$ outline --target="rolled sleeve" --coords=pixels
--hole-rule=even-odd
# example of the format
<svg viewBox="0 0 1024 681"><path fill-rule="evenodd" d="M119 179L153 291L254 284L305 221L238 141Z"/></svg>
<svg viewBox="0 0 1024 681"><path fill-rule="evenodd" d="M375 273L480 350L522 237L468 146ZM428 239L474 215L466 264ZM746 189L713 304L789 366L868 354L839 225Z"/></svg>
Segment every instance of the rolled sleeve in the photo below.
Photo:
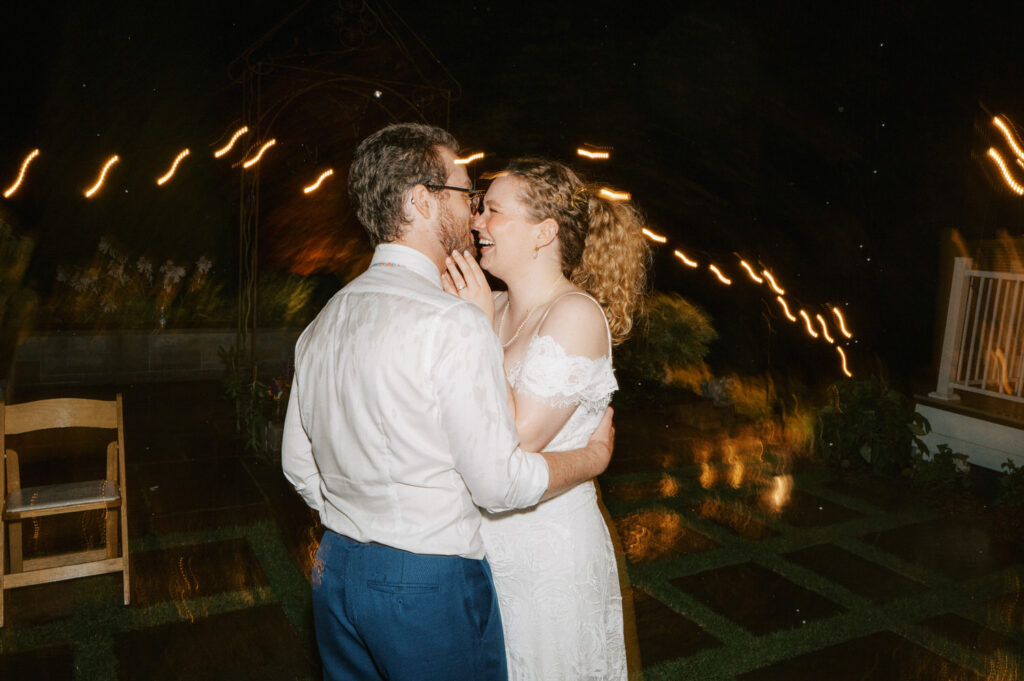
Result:
<svg viewBox="0 0 1024 681"><path fill-rule="evenodd" d="M519 446L514 423L507 405L507 391L502 369L502 350L483 314L469 304L458 304L442 316L438 330L438 361L435 366L434 384L438 391L436 397L443 428L450 438L450 448L456 469L462 477L476 505L491 512L499 512L534 506L548 488L548 467L542 455L523 451Z"/></svg>

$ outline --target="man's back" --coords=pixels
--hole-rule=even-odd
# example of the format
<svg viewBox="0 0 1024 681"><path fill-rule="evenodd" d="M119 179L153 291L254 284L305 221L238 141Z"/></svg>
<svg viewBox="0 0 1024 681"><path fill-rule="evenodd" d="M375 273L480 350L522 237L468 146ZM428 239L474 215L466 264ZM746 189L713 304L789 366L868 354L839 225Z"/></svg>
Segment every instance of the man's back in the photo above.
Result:
<svg viewBox="0 0 1024 681"><path fill-rule="evenodd" d="M433 264L409 249L394 245L378 248L374 266L339 292L304 332L296 347L296 375L294 389L302 428L310 441L320 480L319 489L307 491L321 495L320 514L326 527L358 541L379 543L417 553L482 557L477 505L499 511L536 502L548 482L543 464L519 452L507 408L500 348L483 315L474 307L440 290Z"/></svg>

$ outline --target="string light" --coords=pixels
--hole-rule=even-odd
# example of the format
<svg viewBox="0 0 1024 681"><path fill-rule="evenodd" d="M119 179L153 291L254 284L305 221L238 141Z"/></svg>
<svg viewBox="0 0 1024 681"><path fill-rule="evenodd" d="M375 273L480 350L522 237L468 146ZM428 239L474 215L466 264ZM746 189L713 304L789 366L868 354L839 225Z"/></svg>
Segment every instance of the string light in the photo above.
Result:
<svg viewBox="0 0 1024 681"><path fill-rule="evenodd" d="M764 269L762 273L768 280L772 289L779 295L785 295L785 291L778 285L774 278L768 270Z"/></svg>
<svg viewBox="0 0 1024 681"><path fill-rule="evenodd" d="M1005 163L1001 156L994 148L990 148L987 153L994 161L999 168L1004 180L1011 190L1020 195L1024 195L1024 187L1013 180Z"/></svg>
<svg viewBox="0 0 1024 681"><path fill-rule="evenodd" d="M847 365L847 359L845 354L843 350L840 346L836 346L836 349L839 354L841 358L841 365L842 371L845 376L852 378L852 373L848 370Z"/></svg>
<svg viewBox="0 0 1024 681"><path fill-rule="evenodd" d="M763 283L764 280L755 273L751 267L746 261L741 259L740 264L747 272L750 278L754 281L759 284Z"/></svg>
<svg viewBox="0 0 1024 681"><path fill-rule="evenodd" d="M698 262L691 260L684 254L678 250L674 250L673 252L675 256L688 266L692 268L698 267Z"/></svg>
<svg viewBox="0 0 1024 681"><path fill-rule="evenodd" d="M720 270L713 264L709 264L709 268L723 284L727 285L731 285L732 281L728 278L724 276Z"/></svg>
<svg viewBox="0 0 1024 681"><path fill-rule="evenodd" d="M21 166L18 177L12 186L7 189L4 193L4 198L10 198L20 186L24 177L28 166L40 153L39 149L35 149L26 157Z"/></svg>
<svg viewBox="0 0 1024 681"><path fill-rule="evenodd" d="M467 165L473 162L484 158L484 152L477 152L467 157L454 159L453 162L456 165Z"/></svg>
<svg viewBox="0 0 1024 681"><path fill-rule="evenodd" d="M258 163L267 149L276 144L276 139L272 139L263 144L263 145L255 155L247 161L243 162L243 168L248 168Z"/></svg>
<svg viewBox="0 0 1024 681"><path fill-rule="evenodd" d="M829 335L827 326L825 321L821 314L816 314L815 317L819 323L822 329L822 333L827 342L834 345L834 339Z"/></svg>
<svg viewBox="0 0 1024 681"><path fill-rule="evenodd" d="M214 156L216 158L220 158L231 150L238 139L240 137L248 132L248 126L243 126L234 133L227 144L219 150L215 151Z"/></svg>
<svg viewBox="0 0 1024 681"><path fill-rule="evenodd" d="M777 296L777 300L780 304L782 308L787 319L792 322L797 322L797 317L793 316L790 311L785 301L781 296Z"/></svg>
<svg viewBox="0 0 1024 681"><path fill-rule="evenodd" d="M647 228L642 228L642 233L649 239L658 243L662 243L663 244L667 242L667 238L661 235L655 233Z"/></svg>
<svg viewBox="0 0 1024 681"><path fill-rule="evenodd" d="M612 201L631 201L631 194L627 192L618 192L604 187L599 190L600 195Z"/></svg>
<svg viewBox="0 0 1024 681"><path fill-rule="evenodd" d="M852 334L848 331L845 325L845 321L841 312L837 307L833 306L832 309L833 312L837 318L839 325L840 331L847 339L852 338Z"/></svg>
<svg viewBox="0 0 1024 681"><path fill-rule="evenodd" d="M580 156L595 160L606 160L610 158L609 152L601 151L594 152L583 148L578 148L576 153Z"/></svg>
<svg viewBox="0 0 1024 681"><path fill-rule="evenodd" d="M169 171L163 176L157 179L157 185L161 186L171 179L175 172L179 164L185 157L189 155L190 150L186 148L176 156Z"/></svg>
<svg viewBox="0 0 1024 681"><path fill-rule="evenodd" d="M808 315L805 310L801 309L798 314L805 320L807 332L814 338L818 338L819 334L813 329L812 323Z"/></svg>
<svg viewBox="0 0 1024 681"><path fill-rule="evenodd" d="M993 118L993 124L1000 129L1008 143L1018 158L1024 158L1024 154L1017 142L1014 135L999 116Z"/></svg>
<svg viewBox="0 0 1024 681"><path fill-rule="evenodd" d="M103 184L106 175L110 167L119 161L119 157L115 155L107 160L100 173L99 177L94 185L84 193L85 197L90 198L100 189Z"/></svg>
<svg viewBox="0 0 1024 681"><path fill-rule="evenodd" d="M317 190L325 179L333 174L333 169L328 169L322 173L314 183L304 188L303 191L306 195L310 193Z"/></svg>

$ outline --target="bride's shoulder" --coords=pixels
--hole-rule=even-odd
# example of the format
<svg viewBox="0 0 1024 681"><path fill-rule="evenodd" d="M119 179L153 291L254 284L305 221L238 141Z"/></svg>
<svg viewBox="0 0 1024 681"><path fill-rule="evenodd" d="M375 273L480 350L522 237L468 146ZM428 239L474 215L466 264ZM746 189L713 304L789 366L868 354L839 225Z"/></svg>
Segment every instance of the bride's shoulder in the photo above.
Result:
<svg viewBox="0 0 1024 681"><path fill-rule="evenodd" d="M551 303L536 333L542 336L551 336L570 354L597 358L609 355L608 330L603 309L593 298L581 291L572 291L562 295Z"/></svg>

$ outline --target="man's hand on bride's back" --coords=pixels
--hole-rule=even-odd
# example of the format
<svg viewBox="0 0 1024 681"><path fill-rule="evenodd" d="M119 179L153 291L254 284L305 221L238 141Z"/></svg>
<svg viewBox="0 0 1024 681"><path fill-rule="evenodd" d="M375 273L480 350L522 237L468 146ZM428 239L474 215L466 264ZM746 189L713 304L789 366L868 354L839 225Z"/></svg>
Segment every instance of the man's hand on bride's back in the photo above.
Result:
<svg viewBox="0 0 1024 681"><path fill-rule="evenodd" d="M607 467L613 452L615 432L613 421L613 411L612 407L607 407L601 421L589 439L587 447L593 454L595 458L595 463L600 469L594 475L601 474Z"/></svg>
<svg viewBox="0 0 1024 681"><path fill-rule="evenodd" d="M442 286L445 291L472 303L482 310L487 317L489 323L493 326L494 312L494 304L492 292L482 269L472 256L454 250L446 259L447 270L442 276Z"/></svg>

